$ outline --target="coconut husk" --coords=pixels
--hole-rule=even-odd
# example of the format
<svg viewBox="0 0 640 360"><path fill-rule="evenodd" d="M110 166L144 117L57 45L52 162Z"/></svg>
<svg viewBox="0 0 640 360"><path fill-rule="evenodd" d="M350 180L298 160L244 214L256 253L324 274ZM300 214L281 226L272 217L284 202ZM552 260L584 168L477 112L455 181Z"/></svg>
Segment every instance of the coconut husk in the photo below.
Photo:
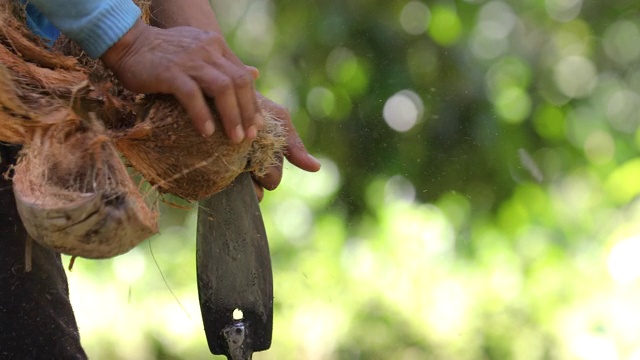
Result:
<svg viewBox="0 0 640 360"><path fill-rule="evenodd" d="M110 257L127 251L157 231L158 214L153 203L146 201L132 180L117 152L160 193L168 193L190 200L200 200L225 188L240 172L249 171L262 174L282 155L285 135L279 122L265 112L265 129L259 132L256 142L234 145L219 131L207 139L196 132L181 105L171 96L147 96L133 94L122 87L100 61L89 58L71 42L61 39L53 50L48 48L24 26L22 8L4 0L0 0L0 133L0 141L24 145L12 175L14 192L22 220L30 235L41 244L70 255L94 258ZM143 3L143 18L149 16L148 5Z"/></svg>
<svg viewBox="0 0 640 360"><path fill-rule="evenodd" d="M104 128L98 121L86 121L69 113L63 121L39 129L14 168L13 185L18 211L29 234L40 243L62 253L89 258L100 258L111 257L128 251L142 241L157 232L157 213L148 208L140 193L131 180ZM73 164L84 164L82 168Z"/></svg>
<svg viewBox="0 0 640 360"><path fill-rule="evenodd" d="M154 96L143 99L142 105L145 109L140 114L141 121L137 121L133 127L128 129L116 129L111 132L117 148L138 172L161 192L175 195L188 200L197 200L205 198L224 189L242 172L249 171L262 176L269 165L274 163L284 144L284 133L280 123L271 116L266 116L265 127L253 143L232 144L221 131L217 131L210 137L202 137L189 122L183 120L188 118L184 110L172 96ZM216 127L221 130L222 125L217 122Z"/></svg>
<svg viewBox="0 0 640 360"><path fill-rule="evenodd" d="M129 164L161 193L166 193L193 201L201 200L223 190L242 172L251 172L259 176L264 175L269 167L276 164L286 145L286 135L280 121L263 108L265 125L252 143L232 144L222 131L217 131L210 137L204 138L196 131L184 109L172 96L163 95L137 96L121 87L111 72L99 61L89 58L76 44L63 37L55 43L55 49L76 59L82 68L88 69L88 77L95 93L79 97L84 100L75 103L75 110L84 113L95 112L109 130L116 147L127 160ZM142 19L148 23L150 16L149 1L139 0L135 3L142 8ZM220 122L214 104L209 102L217 129L223 128ZM95 98L101 98L96 105Z"/></svg>

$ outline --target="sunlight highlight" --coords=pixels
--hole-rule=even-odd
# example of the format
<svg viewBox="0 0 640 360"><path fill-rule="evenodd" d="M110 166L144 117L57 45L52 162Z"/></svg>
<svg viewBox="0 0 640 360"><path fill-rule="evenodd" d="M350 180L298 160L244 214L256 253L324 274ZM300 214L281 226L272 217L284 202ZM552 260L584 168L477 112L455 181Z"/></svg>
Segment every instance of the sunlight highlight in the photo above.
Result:
<svg viewBox="0 0 640 360"><path fill-rule="evenodd" d="M607 259L607 267L610 275L615 282L623 285L632 283L640 278L640 263L638 260L640 257L640 237L632 237L618 242L611 250Z"/></svg>
<svg viewBox="0 0 640 360"><path fill-rule="evenodd" d="M310 115L316 118L322 119L330 116L334 112L336 105L336 98L334 93L330 90L324 87L317 86L311 89L307 96L307 100L306 105Z"/></svg>
<svg viewBox="0 0 640 360"><path fill-rule="evenodd" d="M396 202L403 202L412 203L415 199L416 194L416 190L412 183L407 179L401 175L397 175L392 177L386 182L384 190L385 203L390 204Z"/></svg>
<svg viewBox="0 0 640 360"><path fill-rule="evenodd" d="M625 65L637 60L640 56L640 42L637 41L640 37L640 30L634 22L622 20L621 21L617 21L607 28L604 34L603 45L605 52L609 58L621 64Z"/></svg>
<svg viewBox="0 0 640 360"><path fill-rule="evenodd" d="M422 101L416 93L410 90L403 90L390 97L386 102L383 109L383 116L386 123L394 130L400 132L405 132L411 130L422 117L424 110L424 106Z"/></svg>
<svg viewBox="0 0 640 360"><path fill-rule="evenodd" d="M400 16L400 23L403 29L408 33L412 35L419 35L425 32L431 19L431 14L429 8L421 2L417 1L411 1L403 7Z"/></svg>
<svg viewBox="0 0 640 360"><path fill-rule="evenodd" d="M593 335L582 335L576 337L572 342L571 347L578 360L601 360L605 359L610 360L615 360L619 358L615 343L606 337Z"/></svg>
<svg viewBox="0 0 640 360"><path fill-rule="evenodd" d="M567 22L572 20L576 18L579 14L581 10L582 6L582 0L546 0L545 5L547 12L552 19L563 22Z"/></svg>
<svg viewBox="0 0 640 360"><path fill-rule="evenodd" d="M597 72L595 67L589 59L579 56L570 56L564 58L558 62L554 69L554 79L559 89L566 95L573 98L581 98L590 94L596 85L596 76Z"/></svg>

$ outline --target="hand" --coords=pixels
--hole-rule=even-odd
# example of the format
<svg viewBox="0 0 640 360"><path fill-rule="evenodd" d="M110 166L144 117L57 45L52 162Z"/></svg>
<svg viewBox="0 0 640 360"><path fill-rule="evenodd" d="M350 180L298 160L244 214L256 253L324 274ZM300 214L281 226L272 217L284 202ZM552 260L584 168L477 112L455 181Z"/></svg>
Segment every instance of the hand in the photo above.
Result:
<svg viewBox="0 0 640 360"><path fill-rule="evenodd" d="M211 112L205 100L205 96L213 98L225 132L232 142L238 143L246 139L253 140L264 123L253 89L253 73L233 53L228 47L222 36L214 32L208 32L189 27L181 27L162 29L146 25L139 20L125 36L111 47L101 58L107 67L111 69L125 88L137 93L162 93L173 94L185 108L197 130L205 136L211 135L215 129Z"/></svg>
<svg viewBox="0 0 640 360"><path fill-rule="evenodd" d="M286 108L271 101L257 92L256 95L263 107L268 112L273 113L278 120L282 122L287 135L287 146L285 150L285 156L290 163L303 170L311 172L315 172L319 170L321 166L318 160L308 153L293 124L289 113ZM264 193L264 189L273 190L278 186L282 178L282 159L278 165L272 167L268 170L266 175L260 178L254 177L254 184L259 201L263 199Z"/></svg>

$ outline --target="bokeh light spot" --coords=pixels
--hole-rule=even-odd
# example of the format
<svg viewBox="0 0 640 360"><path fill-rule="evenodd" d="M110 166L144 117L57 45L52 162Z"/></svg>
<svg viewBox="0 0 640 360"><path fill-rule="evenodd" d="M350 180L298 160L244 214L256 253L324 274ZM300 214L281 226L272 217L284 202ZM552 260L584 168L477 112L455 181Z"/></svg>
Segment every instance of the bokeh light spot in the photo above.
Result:
<svg viewBox="0 0 640 360"><path fill-rule="evenodd" d="M524 89L528 87L531 81L532 76L530 68L524 61L516 57L508 56L493 64L486 74L486 82L490 97L495 99L498 94L503 91L510 88L516 87Z"/></svg>
<svg viewBox="0 0 640 360"><path fill-rule="evenodd" d="M304 245L310 238L303 236L310 230L313 220L313 214L307 205L302 201L298 199L289 199L285 200L282 200L275 208L274 222L279 232L294 245Z"/></svg>
<svg viewBox="0 0 640 360"><path fill-rule="evenodd" d="M499 116L508 123L520 123L530 114L531 108L531 100L528 94L522 89L518 87L509 87L498 93L494 105Z"/></svg>
<svg viewBox="0 0 640 360"><path fill-rule="evenodd" d="M327 73L333 82L340 84L342 89L353 95L357 95L363 93L366 89L368 85L368 75L365 67L352 50L345 47L337 47L331 51L327 58L326 64L325 64Z"/></svg>
<svg viewBox="0 0 640 360"><path fill-rule="evenodd" d="M307 100L307 109L312 117L321 119L329 117L333 112L335 108L336 104L336 97L332 91L324 87L315 87L308 93Z"/></svg>
<svg viewBox="0 0 640 360"><path fill-rule="evenodd" d="M546 138L552 140L562 140L565 134L565 119L564 112L558 107L549 104L545 104L537 109L533 119L533 123L537 133Z"/></svg>
<svg viewBox="0 0 640 360"><path fill-rule="evenodd" d="M590 161L596 164L605 164L612 160L615 153L615 142L609 133L604 131L595 131L586 140L584 146L585 154Z"/></svg>
<svg viewBox="0 0 640 360"><path fill-rule="evenodd" d="M558 62L554 68L554 80L559 90L566 95L573 98L581 98L590 94L593 90L596 84L596 68L590 60L580 56L570 56L564 58Z"/></svg>
<svg viewBox="0 0 640 360"><path fill-rule="evenodd" d="M504 38L510 34L514 27L517 19L509 5L501 1L493 1L483 6L479 14L477 25L478 29L489 38L496 39Z"/></svg>
<svg viewBox="0 0 640 360"><path fill-rule="evenodd" d="M413 184L409 180L399 174L390 178L385 184L384 191L385 203L389 204L400 201L401 202L411 203L415 200L416 190Z"/></svg>
<svg viewBox="0 0 640 360"><path fill-rule="evenodd" d="M589 24L579 18L572 21L561 25L561 27L553 34L552 41L556 53L559 58L575 55L588 57L592 52L592 44L594 35Z"/></svg>
<svg viewBox="0 0 640 360"><path fill-rule="evenodd" d="M620 203L626 203L639 194L640 194L640 182L637 180L640 179L640 158L636 158L625 163L621 166L617 167L615 171L613 171L607 180L606 187L612 198Z"/></svg>
<svg viewBox="0 0 640 360"><path fill-rule="evenodd" d="M424 3L417 1L409 1L403 8L400 14L400 23L403 29L408 33L412 35L418 35L424 33L428 26L431 18L431 14L428 7Z"/></svg>
<svg viewBox="0 0 640 360"><path fill-rule="evenodd" d="M607 260L607 268L612 279L619 284L629 284L639 279L640 277L640 261L637 260L640 258L640 237L633 237L631 238L625 239L615 244L609 253Z"/></svg>
<svg viewBox="0 0 640 360"><path fill-rule="evenodd" d="M136 247L125 255L116 257L113 262L113 268L117 279L124 283L132 284L139 280L143 276L146 266L145 259L139 247Z"/></svg>
<svg viewBox="0 0 640 360"><path fill-rule="evenodd" d="M582 0L545 0L545 7L550 17L555 20L563 22L567 22L572 20L576 18L579 14L581 10L582 4Z"/></svg>
<svg viewBox="0 0 640 360"><path fill-rule="evenodd" d="M241 23L237 32L237 38L234 44L245 54L251 57L253 61L262 61L266 59L270 53L273 47L276 38L275 33L276 30L273 21L270 10L266 4L255 3L251 5L245 18Z"/></svg>
<svg viewBox="0 0 640 360"><path fill-rule="evenodd" d="M605 31L603 41L603 45L605 52L609 58L621 64L625 65L637 59L640 55L640 31L635 23L624 20L620 20L609 26Z"/></svg>
<svg viewBox="0 0 640 360"><path fill-rule="evenodd" d="M469 47L474 56L480 59L487 60L493 59L503 55L508 48L508 41L506 37L500 38L493 38L489 36L483 31L476 27L471 34L469 38Z"/></svg>
<svg viewBox="0 0 640 360"><path fill-rule="evenodd" d="M621 132L632 133L636 130L640 121L640 107L637 105L640 104L640 96L635 92L627 90L617 90L610 96L606 106L606 110L607 118L613 127Z"/></svg>
<svg viewBox="0 0 640 360"><path fill-rule="evenodd" d="M586 105L577 106L566 115L565 130L566 139L577 148L582 148L590 135L597 131L600 131L606 128L603 117L598 113L594 107L584 104Z"/></svg>
<svg viewBox="0 0 640 360"><path fill-rule="evenodd" d="M288 194L294 198L303 199L309 204L311 203L317 206L324 206L325 203L331 200L332 196L337 192L341 184L340 170L335 162L328 158L317 156L316 156L322 165L320 171L313 173L302 171L285 163L284 172L285 174L280 185L281 193ZM269 197L264 200L269 202Z"/></svg>
<svg viewBox="0 0 640 360"><path fill-rule="evenodd" d="M402 90L389 98L386 102L383 109L383 116L386 123L394 130L401 132L405 132L413 128L418 121L422 116L424 109L423 103L419 96L414 92L410 90Z"/></svg>
<svg viewBox="0 0 640 360"><path fill-rule="evenodd" d="M357 59L354 54L350 49L343 47L338 47L331 52L327 58L326 66L327 72L331 79L337 82L348 82L353 76L357 67Z"/></svg>
<svg viewBox="0 0 640 360"><path fill-rule="evenodd" d="M443 46L451 46L458 42L462 34L463 26L461 21L456 11L450 7L439 5L433 6L431 23L429 27L429 33L435 42Z"/></svg>
<svg viewBox="0 0 640 360"><path fill-rule="evenodd" d="M605 360L603 359L614 360L619 359L618 352L614 343L605 337L589 334L577 335L572 342L571 347L578 360Z"/></svg>

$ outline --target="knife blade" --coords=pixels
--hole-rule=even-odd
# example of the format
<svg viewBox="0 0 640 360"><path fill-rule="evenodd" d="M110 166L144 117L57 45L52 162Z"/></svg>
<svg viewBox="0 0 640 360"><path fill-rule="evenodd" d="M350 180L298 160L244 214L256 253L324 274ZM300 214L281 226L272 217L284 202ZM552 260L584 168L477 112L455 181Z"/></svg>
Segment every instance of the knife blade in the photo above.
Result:
<svg viewBox="0 0 640 360"><path fill-rule="evenodd" d="M226 355L229 360L249 360L254 352L266 350L271 346L273 317L273 284L271 262L266 233L250 173L243 173L226 189L200 202L198 213L196 255L198 291L205 332L209 348L213 354Z"/></svg>

